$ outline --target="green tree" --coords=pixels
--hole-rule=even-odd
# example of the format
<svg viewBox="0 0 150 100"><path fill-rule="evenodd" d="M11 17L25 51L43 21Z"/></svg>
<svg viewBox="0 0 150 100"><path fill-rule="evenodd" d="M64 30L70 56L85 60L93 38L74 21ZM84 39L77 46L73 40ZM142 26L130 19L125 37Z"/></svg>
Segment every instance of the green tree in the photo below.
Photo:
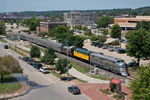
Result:
<svg viewBox="0 0 150 100"><path fill-rule="evenodd" d="M150 51L150 45L149 47L150 43L150 33L146 33L146 31L144 30L136 30L138 31L133 31L128 34L128 42L126 46L127 52L127 54L133 57L137 58L138 63L138 67L140 64L140 59L143 58L148 58L150 57L150 53L149 49Z"/></svg>
<svg viewBox="0 0 150 100"><path fill-rule="evenodd" d="M100 17L98 18L97 25L98 28L107 28L109 26L107 25L113 23L114 19L113 17L106 16L101 18Z"/></svg>
<svg viewBox="0 0 150 100"><path fill-rule="evenodd" d="M84 35L89 36L93 35L91 31L88 31L84 33Z"/></svg>
<svg viewBox="0 0 150 100"><path fill-rule="evenodd" d="M41 61L46 64L51 65L49 64L54 64L54 59L55 61L56 55L54 49L53 49L49 47L47 50L46 49L44 55L41 60Z"/></svg>
<svg viewBox="0 0 150 100"><path fill-rule="evenodd" d="M70 35L68 34L65 39L64 44L68 46L73 46L74 44L75 39L73 35Z"/></svg>
<svg viewBox="0 0 150 100"><path fill-rule="evenodd" d="M54 28L50 31L50 36L52 37L56 37L58 40L60 38L62 34L68 33L68 28L66 26L62 25L59 26Z"/></svg>
<svg viewBox="0 0 150 100"><path fill-rule="evenodd" d="M92 35L90 38L91 41L98 41L99 40L99 36L95 35Z"/></svg>
<svg viewBox="0 0 150 100"><path fill-rule="evenodd" d="M106 36L102 35L100 36L99 37L98 43L99 41L99 43L103 43L106 42L107 38Z"/></svg>
<svg viewBox="0 0 150 100"><path fill-rule="evenodd" d="M82 25L77 25L73 27L75 28L74 29L82 30Z"/></svg>
<svg viewBox="0 0 150 100"><path fill-rule="evenodd" d="M105 34L105 36L109 34L109 32L106 28L102 33L104 36Z"/></svg>
<svg viewBox="0 0 150 100"><path fill-rule="evenodd" d="M30 57L33 58L37 58L35 57L39 58L41 54L40 49L40 48L36 46L32 46L31 50L30 51Z"/></svg>
<svg viewBox="0 0 150 100"><path fill-rule="evenodd" d="M67 72L68 71L67 66L67 65L71 62L67 61L67 59L60 59L56 62L55 67L55 69L58 71L60 71L60 74L63 74Z"/></svg>
<svg viewBox="0 0 150 100"><path fill-rule="evenodd" d="M116 24L112 26L111 30L111 34L110 34L112 38L120 38L121 36L121 29L119 25L117 24Z"/></svg>
<svg viewBox="0 0 150 100"><path fill-rule="evenodd" d="M132 100L149 100L150 96L150 83L149 85L150 81L150 65L147 67L139 67L137 71L138 75L138 78L135 78L135 79L131 81L130 88L132 92Z"/></svg>
<svg viewBox="0 0 150 100"><path fill-rule="evenodd" d="M78 36L74 36L74 40L75 40L73 44L73 46L77 47L82 48L84 44L83 43L85 39L85 37Z"/></svg>
<svg viewBox="0 0 150 100"><path fill-rule="evenodd" d="M110 43L112 44L110 45L115 46L119 46L120 42L117 40L114 41Z"/></svg>
<svg viewBox="0 0 150 100"><path fill-rule="evenodd" d="M39 36L44 37L47 35L47 32L40 32Z"/></svg>
<svg viewBox="0 0 150 100"><path fill-rule="evenodd" d="M5 23L4 22L0 22L0 35L5 35L6 34L5 27Z"/></svg>
<svg viewBox="0 0 150 100"><path fill-rule="evenodd" d="M144 30L149 31L150 29L150 23L145 21L140 21L142 22L138 22L136 26L136 29L146 29Z"/></svg>
<svg viewBox="0 0 150 100"><path fill-rule="evenodd" d="M25 19L22 23L27 26L28 26L30 31L32 31L36 30L36 26L37 28L40 24L40 20L41 21L43 20L39 18L28 18L30 19Z"/></svg>
<svg viewBox="0 0 150 100"><path fill-rule="evenodd" d="M0 70L1 82L3 82L3 78L5 74L6 75L13 73L18 73L22 72L22 70L18 61L13 57L9 55L7 56L3 56L5 57L0 58Z"/></svg>
<svg viewBox="0 0 150 100"><path fill-rule="evenodd" d="M81 29L84 31L88 31L88 27L85 26Z"/></svg>

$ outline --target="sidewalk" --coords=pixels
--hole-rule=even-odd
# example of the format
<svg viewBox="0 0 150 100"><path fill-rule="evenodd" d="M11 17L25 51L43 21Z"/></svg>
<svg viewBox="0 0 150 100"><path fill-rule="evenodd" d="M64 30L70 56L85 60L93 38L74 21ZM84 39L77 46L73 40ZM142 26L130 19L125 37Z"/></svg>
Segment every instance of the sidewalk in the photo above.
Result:
<svg viewBox="0 0 150 100"><path fill-rule="evenodd" d="M101 89L105 89L109 88L109 84L99 83L89 83L85 84L81 84L75 85L79 87L82 92L83 93L87 95L93 99L94 100L115 100L111 97L109 96L111 95L106 95L101 93L99 90ZM121 91L126 94L127 94L127 100L131 100L132 95L130 90L128 89L127 88L127 87L123 85Z"/></svg>
<svg viewBox="0 0 150 100"><path fill-rule="evenodd" d="M79 78L79 79L87 81L89 83L109 83L109 81L97 79L90 77L78 71L74 68L73 67L69 70L69 74L70 74L75 77Z"/></svg>

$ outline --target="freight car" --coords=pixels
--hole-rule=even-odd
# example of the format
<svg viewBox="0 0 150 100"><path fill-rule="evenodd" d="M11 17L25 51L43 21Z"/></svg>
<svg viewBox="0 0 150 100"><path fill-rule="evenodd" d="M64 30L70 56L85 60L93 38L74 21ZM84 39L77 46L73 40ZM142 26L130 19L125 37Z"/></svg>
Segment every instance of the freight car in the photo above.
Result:
<svg viewBox="0 0 150 100"><path fill-rule="evenodd" d="M102 54L89 51L86 49L80 48L76 48L72 46L71 47L65 46L63 44L55 42L45 40L38 37L34 37L29 35L21 34L19 34L20 39L28 41L36 44L47 48L50 47L54 49L56 51L60 53L62 53L68 55L72 57L75 57L79 59L87 62L97 67L98 67L108 70L112 71L113 73L120 74L123 76L127 76L128 75L126 63L121 59L120 58L116 58L105 55Z"/></svg>

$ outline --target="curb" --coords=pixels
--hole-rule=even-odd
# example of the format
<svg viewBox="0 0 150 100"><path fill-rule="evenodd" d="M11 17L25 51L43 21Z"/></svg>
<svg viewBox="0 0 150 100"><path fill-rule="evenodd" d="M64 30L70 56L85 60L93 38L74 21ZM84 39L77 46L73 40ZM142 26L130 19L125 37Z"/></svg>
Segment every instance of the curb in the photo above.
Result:
<svg viewBox="0 0 150 100"><path fill-rule="evenodd" d="M20 90L24 87L21 88L14 93L10 94L4 94L0 95L0 100L5 100L10 99L16 97L22 96L26 94L30 91L30 86L25 82L19 82L22 84L23 87L23 84L24 83L28 86L27 87L24 91L20 92L18 91Z"/></svg>

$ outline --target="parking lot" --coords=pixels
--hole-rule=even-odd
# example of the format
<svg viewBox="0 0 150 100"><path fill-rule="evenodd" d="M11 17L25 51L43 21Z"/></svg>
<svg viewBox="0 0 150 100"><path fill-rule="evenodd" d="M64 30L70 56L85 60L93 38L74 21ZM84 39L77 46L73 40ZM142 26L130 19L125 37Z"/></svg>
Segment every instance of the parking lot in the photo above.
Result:
<svg viewBox="0 0 150 100"><path fill-rule="evenodd" d="M125 60L126 63L128 63L132 61L133 60L137 60L133 57L127 56L127 54L119 54L114 51L112 52L108 51L108 49L99 48L94 46L93 45L92 47L90 42L86 43L85 42L83 48L86 48L91 51L100 52L104 53L106 55L114 57L120 58L124 60ZM141 60L140 63L144 65L148 65L146 64L150 63L150 61L148 60ZM127 44L123 43L121 44L121 48L124 48L124 50L126 45Z"/></svg>

